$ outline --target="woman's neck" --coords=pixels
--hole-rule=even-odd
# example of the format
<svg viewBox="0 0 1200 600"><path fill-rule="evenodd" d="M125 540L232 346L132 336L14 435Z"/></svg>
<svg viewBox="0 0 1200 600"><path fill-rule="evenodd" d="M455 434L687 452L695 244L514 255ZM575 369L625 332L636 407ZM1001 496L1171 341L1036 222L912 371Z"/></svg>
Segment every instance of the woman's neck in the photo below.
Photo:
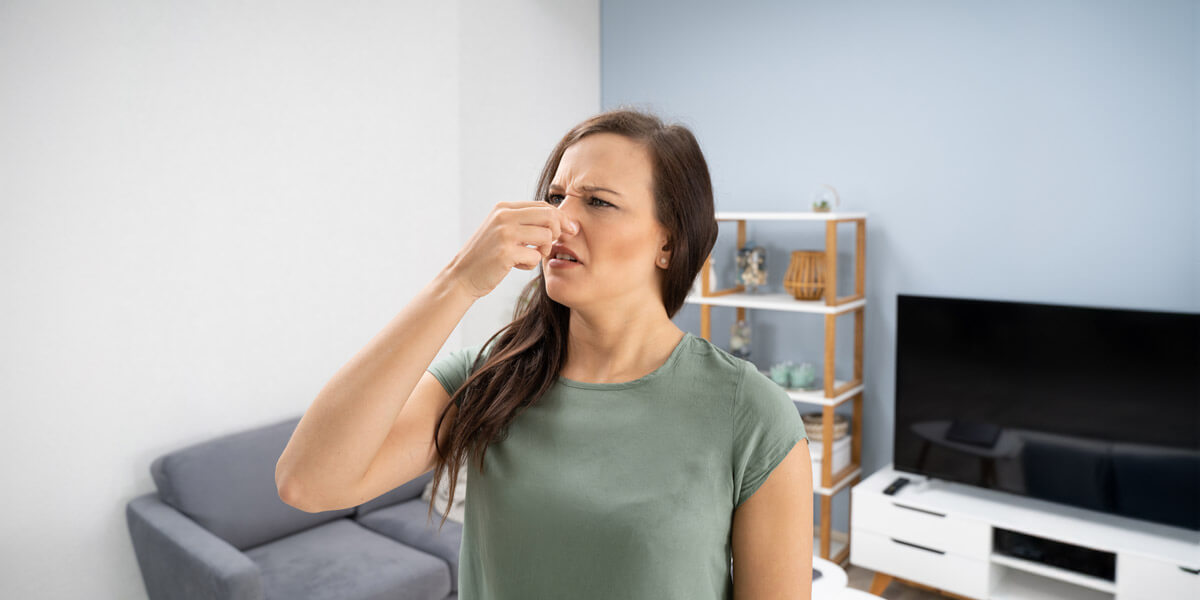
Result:
<svg viewBox="0 0 1200 600"><path fill-rule="evenodd" d="M577 381L595 383L618 383L636 380L653 372L664 364L681 341L685 333L669 320L653 332L643 334L643 330L628 328L622 331L605 334L572 329L568 337L567 361L560 374L564 377Z"/></svg>

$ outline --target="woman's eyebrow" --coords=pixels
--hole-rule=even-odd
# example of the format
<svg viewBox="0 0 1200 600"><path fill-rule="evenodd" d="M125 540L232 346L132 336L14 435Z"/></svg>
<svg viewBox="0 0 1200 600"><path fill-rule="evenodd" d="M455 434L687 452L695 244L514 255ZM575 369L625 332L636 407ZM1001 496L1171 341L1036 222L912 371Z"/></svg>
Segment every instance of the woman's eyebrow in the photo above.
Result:
<svg viewBox="0 0 1200 600"><path fill-rule="evenodd" d="M586 191L602 191L611 193L617 196L621 196L620 193L610 189L598 186L592 185L585 185L579 187ZM561 185L557 184L551 184L549 189L559 190L563 189Z"/></svg>

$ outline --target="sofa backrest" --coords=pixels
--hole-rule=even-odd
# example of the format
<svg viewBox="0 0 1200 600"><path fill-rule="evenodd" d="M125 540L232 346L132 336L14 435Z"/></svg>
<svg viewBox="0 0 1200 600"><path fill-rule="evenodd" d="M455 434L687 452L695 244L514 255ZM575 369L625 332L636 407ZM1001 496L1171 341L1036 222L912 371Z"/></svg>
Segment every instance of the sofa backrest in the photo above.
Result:
<svg viewBox="0 0 1200 600"><path fill-rule="evenodd" d="M151 472L161 500L189 517L206 529L242 551L354 513L355 507L310 514L286 504L279 498L275 482L275 466L301 417L297 416L280 422L223 436L160 456L151 464Z"/></svg>

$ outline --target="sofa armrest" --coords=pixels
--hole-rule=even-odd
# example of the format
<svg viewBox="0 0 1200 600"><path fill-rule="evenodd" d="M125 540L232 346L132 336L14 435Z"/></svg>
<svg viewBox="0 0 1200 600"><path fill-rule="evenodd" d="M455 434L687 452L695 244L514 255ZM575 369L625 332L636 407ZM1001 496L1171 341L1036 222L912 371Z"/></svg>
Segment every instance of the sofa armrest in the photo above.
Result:
<svg viewBox="0 0 1200 600"><path fill-rule="evenodd" d="M200 599L262 600L264 596L260 571L251 559L232 545L208 531L180 512L159 500L155 492L133 498L126 506L127 522L149 599Z"/></svg>

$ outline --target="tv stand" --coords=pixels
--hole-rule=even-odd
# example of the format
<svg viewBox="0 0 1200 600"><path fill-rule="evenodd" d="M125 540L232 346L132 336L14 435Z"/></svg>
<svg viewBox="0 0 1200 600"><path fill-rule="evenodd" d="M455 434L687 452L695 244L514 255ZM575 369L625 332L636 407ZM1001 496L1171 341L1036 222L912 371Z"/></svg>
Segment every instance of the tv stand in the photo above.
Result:
<svg viewBox="0 0 1200 600"><path fill-rule="evenodd" d="M851 488L851 563L877 572L870 591L878 595L895 578L956 597L977 600L1153 600L1200 597L1200 533L1192 531L898 471L889 464ZM893 495L882 494L885 487L901 475L912 481Z"/></svg>

